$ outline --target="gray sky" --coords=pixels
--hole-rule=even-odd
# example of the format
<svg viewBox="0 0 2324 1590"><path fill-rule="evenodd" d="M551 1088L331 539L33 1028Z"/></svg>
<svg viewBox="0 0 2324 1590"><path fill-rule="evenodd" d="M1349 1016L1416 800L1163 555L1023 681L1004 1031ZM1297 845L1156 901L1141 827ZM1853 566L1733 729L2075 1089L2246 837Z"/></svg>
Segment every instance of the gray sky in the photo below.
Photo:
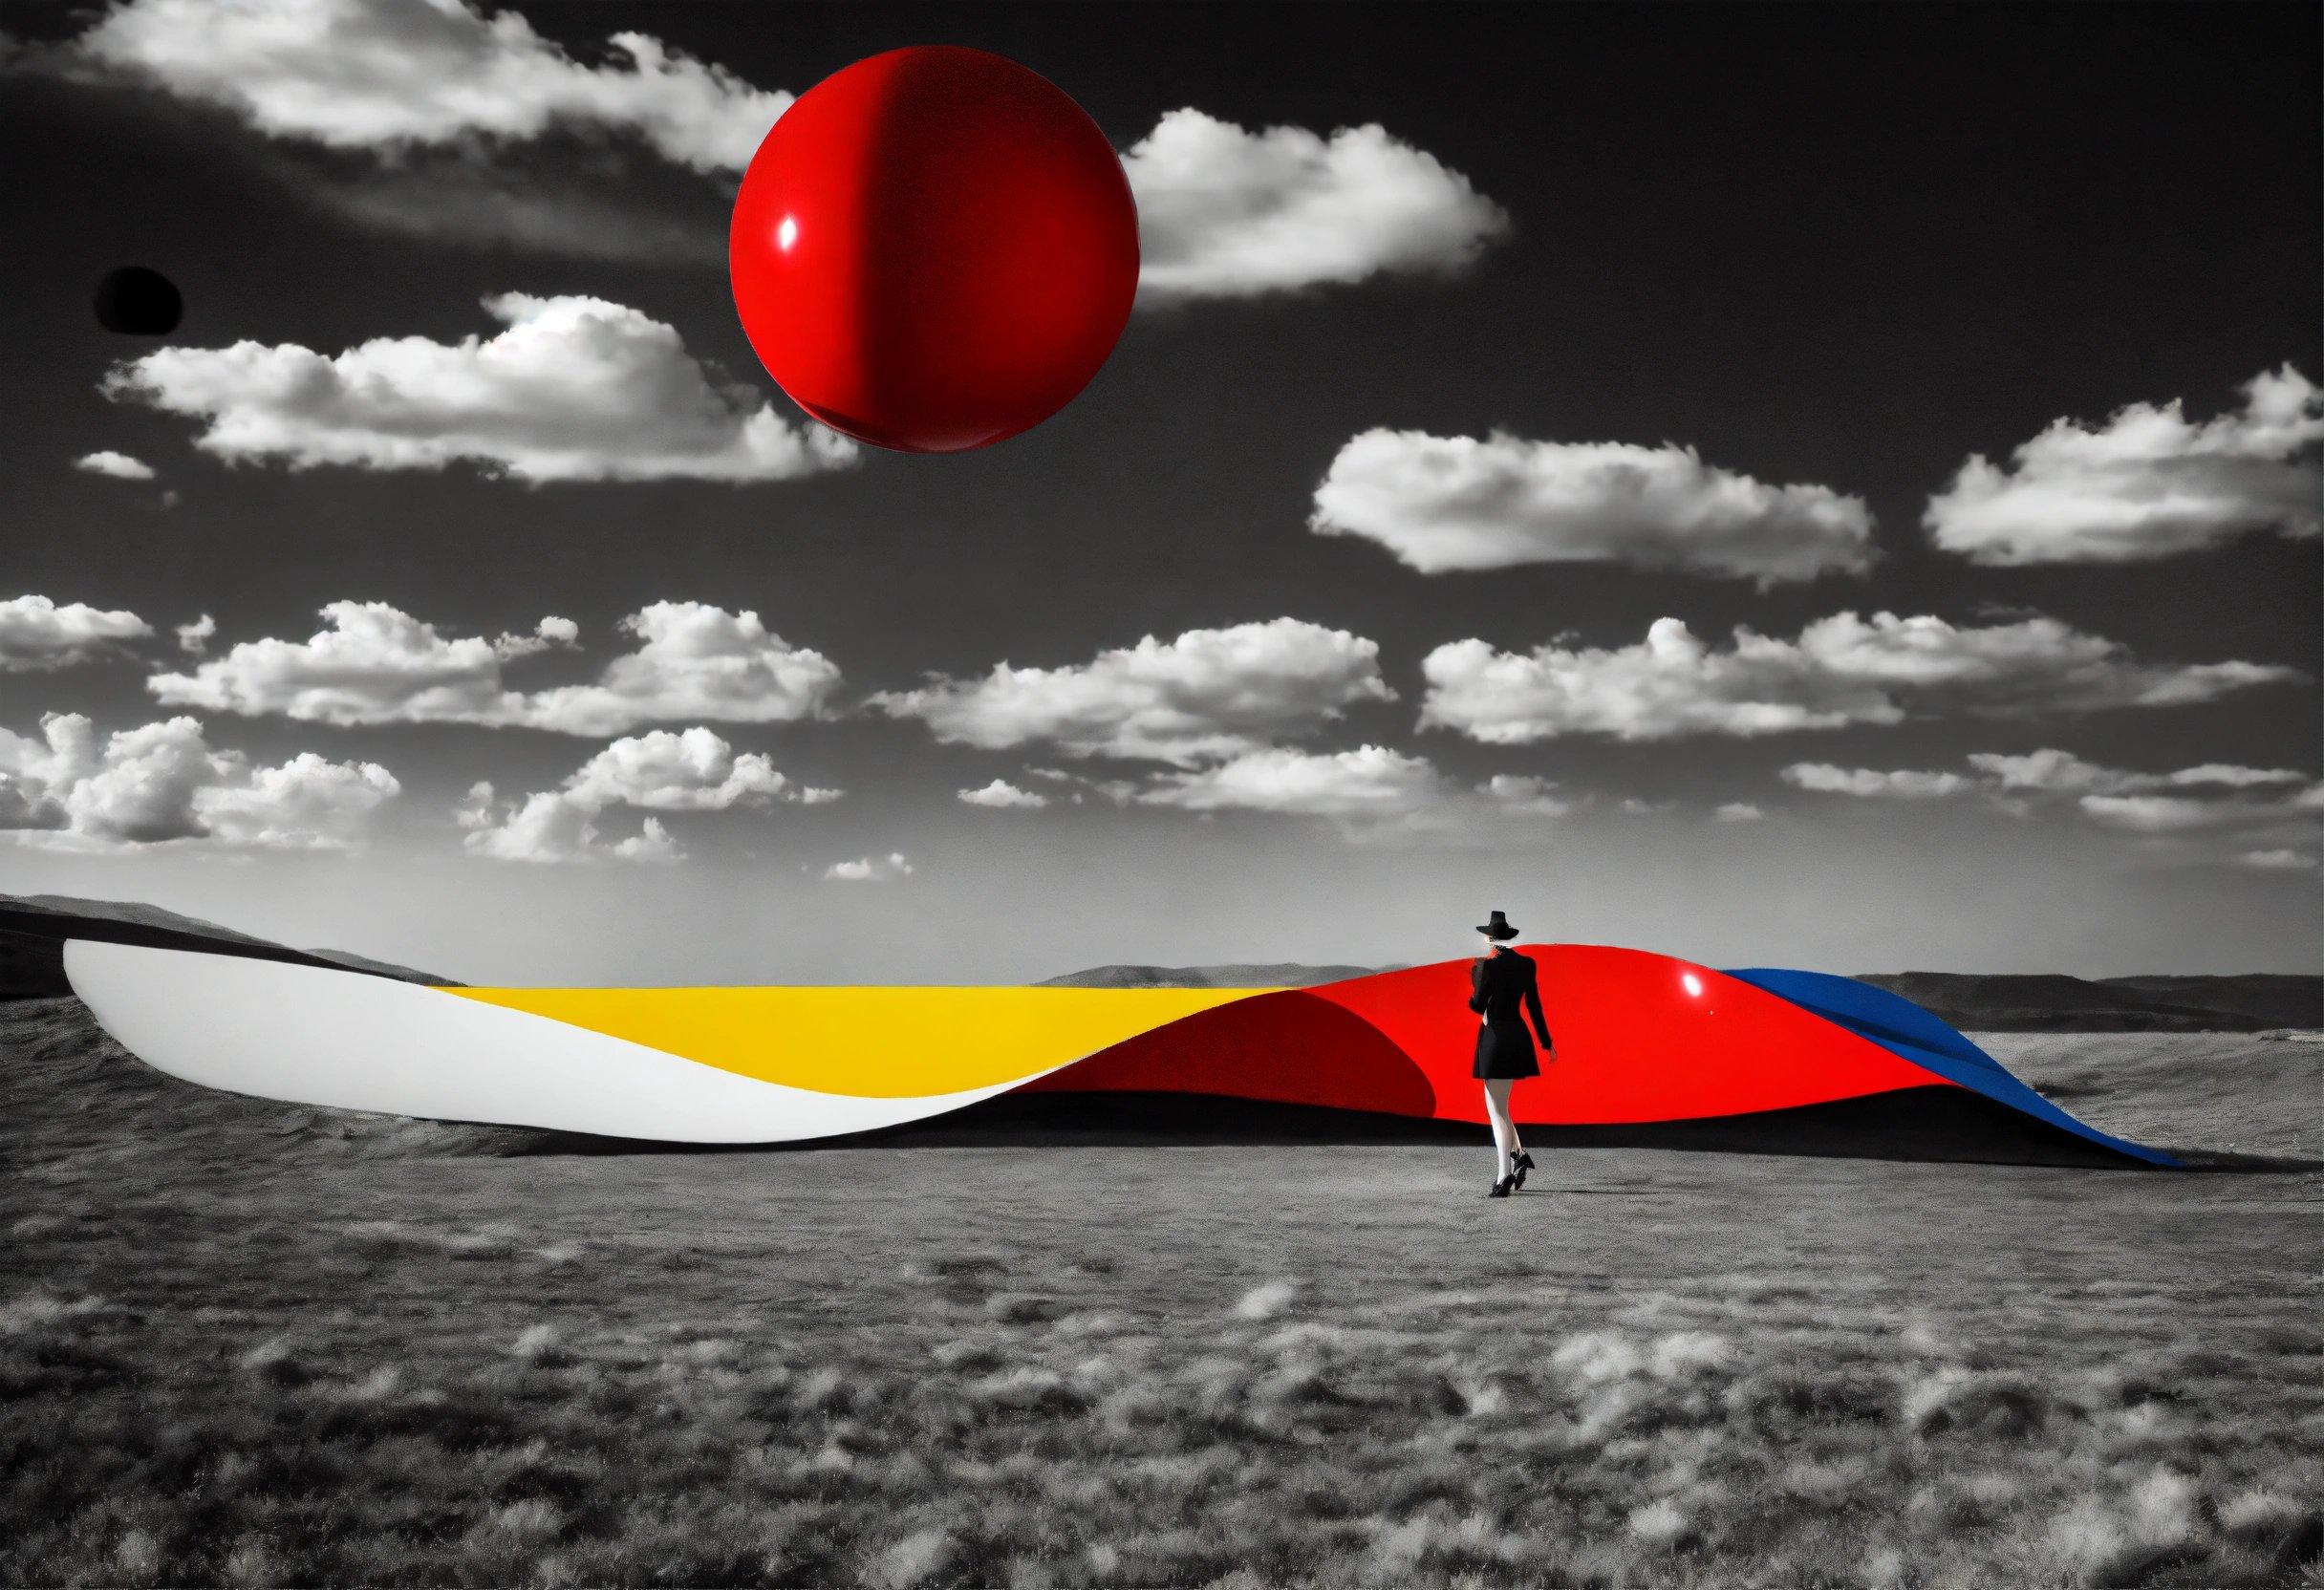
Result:
<svg viewBox="0 0 2324 1590"><path fill-rule="evenodd" d="M1729 965L2128 973L2316 969L2319 729L2317 16L2311 7L1991 9L760 9L527 5L493 32L448 0L343 0L224 26L207 7L144 0L104 11L13 7L0 115L0 191L30 247L1 262L0 889L129 897L485 981L1016 981L1103 960L1419 960L1459 954L1495 905L1539 939L1625 943ZM1055 420L980 454L921 459L837 445L782 398L742 338L723 276L723 216L742 164L787 97L862 54L914 41L979 44L1033 65L1081 100L1123 153L1142 209L1142 303L1106 371ZM86 309L97 277L136 260L183 287L185 323L163 341L109 336Z"/></svg>

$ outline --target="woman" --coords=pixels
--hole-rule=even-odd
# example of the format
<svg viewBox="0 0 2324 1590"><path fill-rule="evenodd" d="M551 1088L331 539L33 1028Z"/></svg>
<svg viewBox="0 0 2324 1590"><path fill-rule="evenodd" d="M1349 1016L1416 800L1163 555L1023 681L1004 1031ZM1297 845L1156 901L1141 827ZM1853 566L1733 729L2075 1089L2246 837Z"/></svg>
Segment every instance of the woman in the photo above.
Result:
<svg viewBox="0 0 2324 1590"><path fill-rule="evenodd" d="M1515 1080L1539 1075L1539 1065L1523 1017L1529 1014L1542 1049L1555 1059L1554 1046L1539 1001L1535 962L1506 945L1519 934L1497 909L1476 931L1486 938L1486 947L1472 968L1473 992L1468 1006L1482 1017L1475 1043L1473 1075L1483 1080L1487 1109L1496 1143L1496 1178L1489 1196L1505 1197L1520 1187L1534 1161L1519 1141L1509 1104Z"/></svg>

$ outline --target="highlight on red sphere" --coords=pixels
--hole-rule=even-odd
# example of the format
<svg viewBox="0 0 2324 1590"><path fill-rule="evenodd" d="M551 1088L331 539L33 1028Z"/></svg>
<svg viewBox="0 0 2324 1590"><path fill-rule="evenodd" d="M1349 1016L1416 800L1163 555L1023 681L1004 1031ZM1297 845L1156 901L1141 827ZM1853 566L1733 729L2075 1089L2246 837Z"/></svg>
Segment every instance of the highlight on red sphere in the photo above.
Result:
<svg viewBox="0 0 2324 1590"><path fill-rule="evenodd" d="M732 215L729 256L735 302L753 349L786 395L826 425L868 443L914 453L972 450L1021 433L1055 414L1088 383L1117 342L1135 297L1139 265L1136 213L1125 173L1107 137L1068 96L1039 75L1003 57L961 46L921 46L884 52L841 70L804 94L774 124L748 166Z"/></svg>

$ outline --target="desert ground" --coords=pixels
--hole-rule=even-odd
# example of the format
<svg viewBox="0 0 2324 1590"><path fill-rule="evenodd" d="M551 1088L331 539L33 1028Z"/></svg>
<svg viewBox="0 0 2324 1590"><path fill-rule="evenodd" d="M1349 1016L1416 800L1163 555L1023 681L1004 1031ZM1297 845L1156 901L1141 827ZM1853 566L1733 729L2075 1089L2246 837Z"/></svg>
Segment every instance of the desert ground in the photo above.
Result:
<svg viewBox="0 0 2324 1590"><path fill-rule="evenodd" d="M2307 1169L2194 1173L1560 1147L1516 1199L1489 1202L1483 1136L1362 1134L910 1133L842 1145L744 1152L622 1150L522 1131L339 1115L198 1091L141 1067L67 998L0 1004L0 1583L507 1584L2324 1584L2324 1345L2316 1304L2324 1233L2324 1044L2241 1035L2014 1035L1986 1041L2001 1060L2098 1126L2147 1141L2304 1160Z"/></svg>

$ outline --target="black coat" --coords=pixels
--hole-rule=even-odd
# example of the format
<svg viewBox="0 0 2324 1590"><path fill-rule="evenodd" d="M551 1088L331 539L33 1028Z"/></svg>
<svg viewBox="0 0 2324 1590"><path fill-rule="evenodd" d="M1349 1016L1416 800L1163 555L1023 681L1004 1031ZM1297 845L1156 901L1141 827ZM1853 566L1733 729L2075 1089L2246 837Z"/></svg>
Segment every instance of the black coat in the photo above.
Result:
<svg viewBox="0 0 2324 1590"><path fill-rule="evenodd" d="M1538 1075L1540 1067L1523 1017L1529 1016L1543 1049L1555 1047L1539 999L1537 967L1531 958L1515 950L1502 950L1473 962L1470 1009L1486 1018L1478 1030L1472 1074L1480 1078L1513 1078Z"/></svg>

